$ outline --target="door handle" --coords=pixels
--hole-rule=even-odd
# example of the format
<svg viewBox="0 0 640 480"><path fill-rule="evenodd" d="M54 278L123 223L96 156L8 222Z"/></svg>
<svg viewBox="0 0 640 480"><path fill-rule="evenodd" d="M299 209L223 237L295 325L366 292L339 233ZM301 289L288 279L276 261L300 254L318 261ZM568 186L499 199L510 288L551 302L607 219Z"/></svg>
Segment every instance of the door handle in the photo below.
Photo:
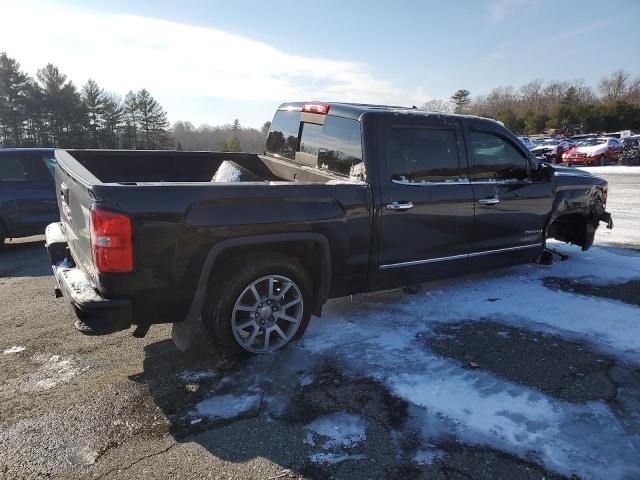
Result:
<svg viewBox="0 0 640 480"><path fill-rule="evenodd" d="M394 201L389 204L385 205L388 210L404 210L409 209L414 207L413 203L409 201L397 202L399 201Z"/></svg>
<svg viewBox="0 0 640 480"><path fill-rule="evenodd" d="M495 197L482 199L479 200L478 203L484 205L494 205L500 203L500 199L496 196Z"/></svg>

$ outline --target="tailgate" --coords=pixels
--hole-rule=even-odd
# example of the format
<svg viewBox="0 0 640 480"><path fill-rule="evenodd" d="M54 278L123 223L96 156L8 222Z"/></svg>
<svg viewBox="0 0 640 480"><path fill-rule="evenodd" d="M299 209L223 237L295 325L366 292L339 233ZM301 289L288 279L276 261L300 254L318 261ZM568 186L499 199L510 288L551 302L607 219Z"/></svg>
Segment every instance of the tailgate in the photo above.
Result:
<svg viewBox="0 0 640 480"><path fill-rule="evenodd" d="M95 279L92 256L90 230L90 211L94 198L91 185L101 182L65 151L56 151L57 168L55 170L55 180L58 204L63 228L73 257L77 265Z"/></svg>

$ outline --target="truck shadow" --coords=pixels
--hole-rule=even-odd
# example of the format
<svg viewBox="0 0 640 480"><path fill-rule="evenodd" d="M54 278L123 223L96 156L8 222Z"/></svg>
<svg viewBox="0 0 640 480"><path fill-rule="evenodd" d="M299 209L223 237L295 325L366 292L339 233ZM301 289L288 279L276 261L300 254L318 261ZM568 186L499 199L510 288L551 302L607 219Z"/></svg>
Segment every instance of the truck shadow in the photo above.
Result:
<svg viewBox="0 0 640 480"><path fill-rule="evenodd" d="M6 243L0 249L0 278L5 277L39 277L51 275L51 268L44 244L42 239L38 238L31 241L23 241Z"/></svg>

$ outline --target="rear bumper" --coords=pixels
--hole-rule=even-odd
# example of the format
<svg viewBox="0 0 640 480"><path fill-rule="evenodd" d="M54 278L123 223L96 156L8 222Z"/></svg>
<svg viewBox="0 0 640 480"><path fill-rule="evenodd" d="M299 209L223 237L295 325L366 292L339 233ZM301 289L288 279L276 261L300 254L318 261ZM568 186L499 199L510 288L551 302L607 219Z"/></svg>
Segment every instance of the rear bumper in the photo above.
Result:
<svg viewBox="0 0 640 480"><path fill-rule="evenodd" d="M93 286L91 280L80 268L76 268L68 248L66 237L59 223L53 223L47 226L45 233L45 243L57 285L56 296L63 296L69 303L77 318L75 325L78 330L86 334L100 335L112 333L130 328L132 315L131 302L127 299L107 299L101 296Z"/></svg>

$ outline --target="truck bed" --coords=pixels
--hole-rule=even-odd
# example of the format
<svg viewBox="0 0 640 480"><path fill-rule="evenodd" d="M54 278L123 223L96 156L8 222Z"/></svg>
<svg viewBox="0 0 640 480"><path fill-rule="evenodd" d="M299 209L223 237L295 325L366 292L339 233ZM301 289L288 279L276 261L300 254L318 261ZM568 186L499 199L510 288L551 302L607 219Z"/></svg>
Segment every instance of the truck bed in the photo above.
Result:
<svg viewBox="0 0 640 480"><path fill-rule="evenodd" d="M63 245L70 254L66 259L63 252L52 265L60 265L60 280L69 268L77 269L87 280L78 284L91 286L103 299L116 302L127 298L131 304L122 307L135 323L175 322L184 319L193 300L203 265L214 246L231 240L240 242L247 236L289 235L298 238L322 235L332 239L332 261L344 281L331 286L338 291L365 283L369 259L372 212L372 197L369 184L272 157L255 154L211 152L57 150L56 188L61 215L60 234L66 239ZM97 270L92 256L91 211L95 208L124 215L130 219L133 244L133 271L126 273L102 273ZM93 302L90 308L102 307L105 302ZM308 258L315 258L311 245ZM89 307L75 305L76 310ZM80 278L79 272L72 272L75 277Z"/></svg>
<svg viewBox="0 0 640 480"><path fill-rule="evenodd" d="M123 184L142 183L151 183L212 182L216 183L237 182L301 181L323 183L349 180L322 171L267 156L257 154L218 152L147 151L87 150L71 150L67 153L102 183L119 183Z"/></svg>

